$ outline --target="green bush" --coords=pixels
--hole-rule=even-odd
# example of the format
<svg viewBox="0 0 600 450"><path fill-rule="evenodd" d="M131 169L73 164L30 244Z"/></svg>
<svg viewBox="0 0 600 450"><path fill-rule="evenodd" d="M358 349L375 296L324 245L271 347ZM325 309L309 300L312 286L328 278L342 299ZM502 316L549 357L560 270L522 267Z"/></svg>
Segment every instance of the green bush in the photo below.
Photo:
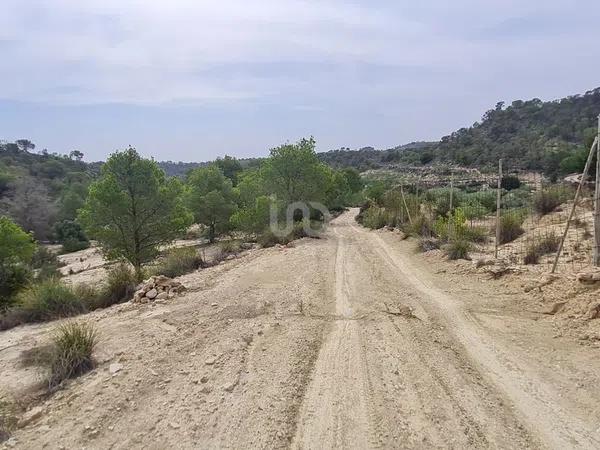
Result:
<svg viewBox="0 0 600 450"><path fill-rule="evenodd" d="M472 248L472 244L464 239L453 239L446 245L444 249L447 256L450 260L469 259L469 253Z"/></svg>
<svg viewBox="0 0 600 450"><path fill-rule="evenodd" d="M560 186L554 186L556 187L551 187L538 192L534 195L533 202L533 206L536 212L541 215L545 215L550 213L556 209L561 204L569 199L569 190Z"/></svg>
<svg viewBox="0 0 600 450"><path fill-rule="evenodd" d="M21 311L23 319L28 322L34 322L50 320L74 315L85 312L86 308L84 304L77 296L74 289L55 278L50 279L37 282L29 287L18 296L17 308Z"/></svg>
<svg viewBox="0 0 600 450"><path fill-rule="evenodd" d="M420 237L429 238L435 235L434 229L434 225L429 217L423 214L419 214L413 218L412 223L405 223L401 224L400 229L408 236Z"/></svg>
<svg viewBox="0 0 600 450"><path fill-rule="evenodd" d="M107 307L114 304L126 301L131 298L137 285L137 280L134 272L128 264L122 263L113 267L108 271L105 285L103 287L100 292L101 303L95 306L98 307Z"/></svg>
<svg viewBox="0 0 600 450"><path fill-rule="evenodd" d="M62 244L63 252L67 253L71 253L79 251L86 249L90 247L89 241L79 241L72 238L67 238Z"/></svg>
<svg viewBox="0 0 600 450"><path fill-rule="evenodd" d="M557 251L560 244L560 238L553 233L549 233L540 240L529 245L527 248L526 254L524 258L524 264L528 265L531 264L537 264L540 257L549 254L554 253Z"/></svg>
<svg viewBox="0 0 600 450"><path fill-rule="evenodd" d="M375 229L380 229L384 227L388 224L388 217L384 208L382 208L375 206L371 206L364 212L362 220L362 225L368 228Z"/></svg>
<svg viewBox="0 0 600 450"><path fill-rule="evenodd" d="M266 248L272 247L278 244L284 245L290 242L289 237L281 237L272 232L270 229L267 229L259 236L257 242L261 247Z"/></svg>
<svg viewBox="0 0 600 450"><path fill-rule="evenodd" d="M25 288L31 279L31 272L28 267L23 265L12 264L10 265L0 265L0 313L13 306L16 301L16 295Z"/></svg>
<svg viewBox="0 0 600 450"><path fill-rule="evenodd" d="M520 188L521 184L520 180L517 176L511 175L506 176L502 177L501 184L501 188L506 190L508 191Z"/></svg>
<svg viewBox="0 0 600 450"><path fill-rule="evenodd" d="M153 271L157 275L162 275L173 278L192 272L203 266L204 262L196 249L192 247L186 248L177 248L169 250L159 264Z"/></svg>
<svg viewBox="0 0 600 450"><path fill-rule="evenodd" d="M463 229L462 237L466 240L470 242L476 243L480 243L482 244L487 242L489 238L488 230L484 227L478 226L468 226Z"/></svg>
<svg viewBox="0 0 600 450"><path fill-rule="evenodd" d="M88 248L90 245L89 241L80 224L71 220L64 220L57 223L54 227L54 233L57 241L63 245L63 252L70 253Z"/></svg>
<svg viewBox="0 0 600 450"><path fill-rule="evenodd" d="M98 340L97 332L93 325L83 322L79 323L75 322L71 322L60 326L55 332L52 339L52 346L48 360L48 380L49 388L53 389L60 385L65 380L79 376L93 368L95 364L93 357L93 352Z"/></svg>
<svg viewBox="0 0 600 450"><path fill-rule="evenodd" d="M512 241L516 239L524 233L523 224L524 220L523 213L514 211L512 212L508 212L502 215L500 219L500 239L499 243L504 244Z"/></svg>

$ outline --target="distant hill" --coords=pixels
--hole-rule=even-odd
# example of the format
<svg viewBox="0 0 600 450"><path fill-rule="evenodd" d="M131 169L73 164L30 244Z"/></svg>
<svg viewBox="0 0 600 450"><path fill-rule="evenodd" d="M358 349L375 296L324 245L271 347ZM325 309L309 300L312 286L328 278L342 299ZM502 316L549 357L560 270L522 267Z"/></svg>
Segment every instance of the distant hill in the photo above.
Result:
<svg viewBox="0 0 600 450"><path fill-rule="evenodd" d="M592 142L597 130L600 107L600 87L581 95L574 95L562 99L546 102L536 99L525 101L517 100L507 107L501 102L484 114L481 122L467 128L463 128L443 138L433 150L436 159L455 162L463 165L480 167L495 166L501 157L509 167L546 171L549 175L561 170L561 162Z"/></svg>
<svg viewBox="0 0 600 450"><path fill-rule="evenodd" d="M30 153L36 146L28 140L20 140L15 143L0 142L0 215L12 216L26 231L32 231L39 240L51 239L54 223L59 220L73 220L77 209L83 204L89 183L98 173L99 165L82 162L83 154L75 151L68 156L48 153L44 150L40 153Z"/></svg>
<svg viewBox="0 0 600 450"><path fill-rule="evenodd" d="M416 142L385 150L379 150L369 147L353 150L345 148L318 154L321 160L336 168L353 167L361 171L372 169L446 163L478 168L496 168L501 157L506 168L542 171L552 177L581 169L590 146L597 132L597 118L600 113L600 87L581 95L575 95L552 101L544 102L539 99L513 101L508 108L502 101L484 114L481 121L444 137L438 142Z"/></svg>

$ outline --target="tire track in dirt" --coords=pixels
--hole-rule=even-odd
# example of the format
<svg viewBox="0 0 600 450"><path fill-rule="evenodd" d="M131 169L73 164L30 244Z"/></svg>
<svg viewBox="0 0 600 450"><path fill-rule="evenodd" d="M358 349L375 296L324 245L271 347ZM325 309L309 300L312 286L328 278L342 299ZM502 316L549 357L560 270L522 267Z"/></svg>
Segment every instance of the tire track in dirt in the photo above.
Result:
<svg viewBox="0 0 600 450"><path fill-rule="evenodd" d="M593 449L600 448L600 441L595 437L597 430L594 424L587 423L563 408L554 399L561 397L553 388L537 378L532 370L528 370L526 361L514 355L510 355L498 348L478 325L474 318L454 299L432 285L422 272L413 266L406 256L392 251L379 235L350 224L354 232L363 236L371 244L376 253L422 295L426 309L439 311L438 315L449 324L453 334L464 347L471 359L481 368L481 372L508 397L516 407L519 414L528 424L530 429L536 430L542 441L554 448L570 448L574 446Z"/></svg>
<svg viewBox="0 0 600 450"><path fill-rule="evenodd" d="M334 226L333 230L337 240L337 248L335 264L335 300L337 319L333 322L332 329L320 351L310 383L302 405L295 437L292 443L292 448L359 448L364 449L373 447L373 440L371 436L365 361L359 323L354 317L351 305L346 266L346 240L341 237Z"/></svg>

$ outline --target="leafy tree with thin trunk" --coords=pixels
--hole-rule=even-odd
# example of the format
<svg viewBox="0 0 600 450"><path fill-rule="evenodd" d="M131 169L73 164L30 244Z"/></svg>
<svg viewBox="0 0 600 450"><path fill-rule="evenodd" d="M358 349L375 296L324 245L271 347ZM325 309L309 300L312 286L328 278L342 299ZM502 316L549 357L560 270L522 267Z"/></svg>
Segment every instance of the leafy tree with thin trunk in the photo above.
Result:
<svg viewBox="0 0 600 450"><path fill-rule="evenodd" d="M125 259L133 265L139 281L142 277L142 265L157 257L159 246L170 243L192 223L192 216L184 206L181 197L183 187L177 178L167 178L156 162L141 157L134 148L112 154L102 168L100 178L89 187L89 194L84 207L79 211L79 219L90 236L98 240L104 252L109 259Z"/></svg>
<svg viewBox="0 0 600 450"><path fill-rule="evenodd" d="M213 243L217 234L223 232L228 228L230 219L232 215L237 209L232 183L232 181L224 175L221 169L215 165L206 167L198 168L189 173L187 182L186 203L190 210L193 211L196 222L207 226L209 240Z"/></svg>
<svg viewBox="0 0 600 450"><path fill-rule="evenodd" d="M14 299L15 294L26 285L29 278L29 272L28 265L35 250L35 244L31 235L27 233L11 220L7 217L1 215L0 220L0 311L10 306Z"/></svg>

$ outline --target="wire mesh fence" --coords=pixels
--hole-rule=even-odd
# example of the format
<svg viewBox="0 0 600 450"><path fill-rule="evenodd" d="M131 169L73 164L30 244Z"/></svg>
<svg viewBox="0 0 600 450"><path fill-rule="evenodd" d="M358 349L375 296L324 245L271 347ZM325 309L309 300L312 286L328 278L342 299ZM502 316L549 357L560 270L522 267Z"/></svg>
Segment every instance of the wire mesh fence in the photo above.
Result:
<svg viewBox="0 0 600 450"><path fill-rule="evenodd" d="M551 271L575 197L575 185L568 183L548 183L540 174L512 171L508 170L501 178L500 198L498 203L497 174L485 174L469 172L451 173L447 179L440 182L437 187L421 188L420 202L432 204L436 215L460 215L472 236L476 236L473 253L489 257L497 257L514 265L527 265L532 270ZM585 186L575 209L556 270L579 272L592 266L593 229L593 187Z"/></svg>

